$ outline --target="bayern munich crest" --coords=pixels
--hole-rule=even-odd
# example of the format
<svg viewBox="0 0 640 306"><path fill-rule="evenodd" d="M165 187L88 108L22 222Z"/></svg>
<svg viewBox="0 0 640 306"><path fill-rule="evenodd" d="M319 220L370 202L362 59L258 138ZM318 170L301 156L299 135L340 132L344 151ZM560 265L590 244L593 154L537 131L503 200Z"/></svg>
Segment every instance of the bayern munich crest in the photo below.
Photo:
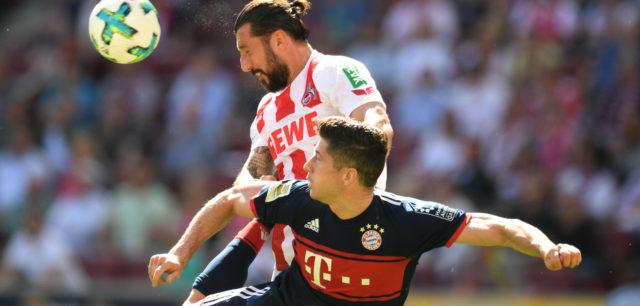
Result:
<svg viewBox="0 0 640 306"><path fill-rule="evenodd" d="M360 231L363 232L361 239L362 244L365 249L373 251L377 249L381 246L382 240L382 233L384 233L384 229L380 227L376 224L372 226L371 224L367 224L365 227L361 227Z"/></svg>

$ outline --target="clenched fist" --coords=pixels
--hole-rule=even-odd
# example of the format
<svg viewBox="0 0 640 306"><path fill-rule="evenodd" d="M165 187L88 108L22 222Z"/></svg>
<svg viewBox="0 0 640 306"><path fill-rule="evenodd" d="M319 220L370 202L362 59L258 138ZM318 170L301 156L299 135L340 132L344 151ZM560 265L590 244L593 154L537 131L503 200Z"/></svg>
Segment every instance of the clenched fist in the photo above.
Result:
<svg viewBox="0 0 640 306"><path fill-rule="evenodd" d="M557 271L564 267L573 268L579 265L582 259L580 250L575 247L571 245L565 244L558 244L553 248L549 249L546 253L544 257L545 264L548 269L552 271Z"/></svg>

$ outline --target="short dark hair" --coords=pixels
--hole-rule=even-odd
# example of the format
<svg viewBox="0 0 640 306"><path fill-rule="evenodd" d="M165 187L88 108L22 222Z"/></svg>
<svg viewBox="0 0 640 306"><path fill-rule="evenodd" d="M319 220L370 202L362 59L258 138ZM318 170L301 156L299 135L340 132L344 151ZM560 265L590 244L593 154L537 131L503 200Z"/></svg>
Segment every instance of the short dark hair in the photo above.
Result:
<svg viewBox="0 0 640 306"><path fill-rule="evenodd" d="M365 124L346 117L330 116L318 121L318 129L320 137L324 139L328 142L328 152L334 160L334 168L339 169L346 167L355 168L358 172L358 179L363 186L371 188L375 186L378 178L382 172L384 167L388 150L388 137L382 130Z"/></svg>
<svg viewBox="0 0 640 306"><path fill-rule="evenodd" d="M236 19L234 29L235 34L241 26L247 23L251 24L251 36L264 36L269 35L280 29L286 32L296 40L306 41L309 35L309 31L302 21L301 16L305 15L310 6L309 0L296 0L291 3L285 0L253 0L244 6Z"/></svg>

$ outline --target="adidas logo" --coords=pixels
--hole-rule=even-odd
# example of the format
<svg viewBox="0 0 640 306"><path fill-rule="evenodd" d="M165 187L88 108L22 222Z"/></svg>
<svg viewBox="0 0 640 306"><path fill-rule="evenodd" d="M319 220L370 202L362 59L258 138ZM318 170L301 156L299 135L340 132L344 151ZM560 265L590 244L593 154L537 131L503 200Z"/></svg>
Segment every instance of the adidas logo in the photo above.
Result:
<svg viewBox="0 0 640 306"><path fill-rule="evenodd" d="M319 231L319 221L317 217L316 219L309 221L304 225L304 229L305 228L315 231L317 234Z"/></svg>

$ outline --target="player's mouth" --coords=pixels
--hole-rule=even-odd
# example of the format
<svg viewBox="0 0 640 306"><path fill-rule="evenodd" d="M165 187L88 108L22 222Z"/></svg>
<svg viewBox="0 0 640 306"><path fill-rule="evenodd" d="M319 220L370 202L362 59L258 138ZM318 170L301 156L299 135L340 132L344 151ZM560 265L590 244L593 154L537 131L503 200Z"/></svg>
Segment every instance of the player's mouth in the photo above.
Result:
<svg viewBox="0 0 640 306"><path fill-rule="evenodd" d="M264 71L263 71L260 69L253 69L255 70L251 70L251 73L255 76L259 78L264 75L265 75Z"/></svg>

